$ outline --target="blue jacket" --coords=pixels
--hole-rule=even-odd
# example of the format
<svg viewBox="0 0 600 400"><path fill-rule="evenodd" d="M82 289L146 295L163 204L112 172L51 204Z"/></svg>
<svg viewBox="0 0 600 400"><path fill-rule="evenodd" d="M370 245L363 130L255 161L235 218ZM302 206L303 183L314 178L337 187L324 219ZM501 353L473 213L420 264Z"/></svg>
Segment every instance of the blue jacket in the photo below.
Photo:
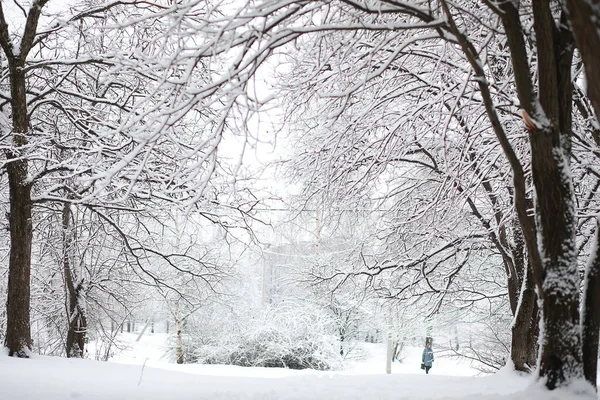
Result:
<svg viewBox="0 0 600 400"><path fill-rule="evenodd" d="M434 360L433 350L431 348L427 348L427 346L423 351L422 358L422 362L423 362L425 366L430 367L432 366L432 363Z"/></svg>

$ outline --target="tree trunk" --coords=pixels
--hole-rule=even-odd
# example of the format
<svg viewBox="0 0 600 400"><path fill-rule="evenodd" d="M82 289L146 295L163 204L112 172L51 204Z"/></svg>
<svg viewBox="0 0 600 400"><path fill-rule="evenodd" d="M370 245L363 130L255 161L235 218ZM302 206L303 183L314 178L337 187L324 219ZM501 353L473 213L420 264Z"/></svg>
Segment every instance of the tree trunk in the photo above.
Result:
<svg viewBox="0 0 600 400"><path fill-rule="evenodd" d="M389 334L387 339L386 356L386 374L391 374L392 367L393 349L393 341L391 335L392 334Z"/></svg>
<svg viewBox="0 0 600 400"><path fill-rule="evenodd" d="M535 292L535 284L533 276L533 267L527 260L523 233L518 225L518 220L515 219L513 228L514 236L514 243L512 247L512 256L516 279L519 283L519 292L516 294L520 301L517 308L513 312L514 319L513 321L511 343L511 359L516 370L524 372L530 372L537 362L537 344L539 324L539 319L537 301L537 296ZM527 200L528 208L533 208L533 202L529 197ZM531 223L534 223L532 216Z"/></svg>
<svg viewBox="0 0 600 400"><path fill-rule="evenodd" d="M582 313L582 345L584 372L585 379L596 388L598 353L598 347L600 327L600 253L598 250L598 241L600 233L600 221L597 219L596 228L596 234L589 260L585 273L584 289Z"/></svg>
<svg viewBox="0 0 600 400"><path fill-rule="evenodd" d="M28 144L27 135L29 125L26 100L24 63L21 59L12 57L9 62L11 89L11 99L13 123L13 148L7 151L7 170L9 182L10 213L9 218L11 244L10 246L7 307L7 329L5 344L9 351L9 356L27 357L27 352L31 350L32 344L30 329L30 279L32 235L32 215L31 184L27 181L28 165L26 158L20 158L20 151Z"/></svg>
<svg viewBox="0 0 600 400"><path fill-rule="evenodd" d="M506 260L503 261L507 275L507 284L509 303L513 317L517 316L521 291L524 290L523 284L526 274L527 263L524 239L518 220L514 219L512 228L514 239L513 243L509 245L506 239L502 244L506 247L510 248L512 257L510 259L510 263ZM500 225L501 221L497 224Z"/></svg>
<svg viewBox="0 0 600 400"><path fill-rule="evenodd" d="M441 1L452 28L477 76L486 109L503 150L510 162L515 188L515 205L524 236L542 309L543 329L540 335L539 376L544 379L548 390L567 385L583 376L579 314L579 281L577 258L574 198L569 161L572 86L570 76L573 48L568 30L564 28L564 16L559 25L555 19L548 0L532 0L533 22L536 39L539 91L535 93L528 56L519 15L519 2L496 2L492 8L501 17L510 51L515 83L531 145L531 169L535 194L535 208L536 226L532 228L524 201L526 192L522 166L505 134L493 105L477 51L465 38L452 19L446 1Z"/></svg>
<svg viewBox="0 0 600 400"><path fill-rule="evenodd" d="M544 328L541 346L540 376L547 378L547 388L552 389L582 376L579 325L579 279L576 256L577 252L575 241L575 219L572 195L568 169L559 143L550 143L547 132L535 132L532 136L541 136L542 140L532 139L532 148L534 155L532 164L536 191L538 193L537 204L544 270L543 285L544 294L542 311Z"/></svg>
<svg viewBox="0 0 600 400"><path fill-rule="evenodd" d="M575 0L563 0L563 6L566 6L567 16L578 48L584 63L587 81L587 93L595 110L596 118L600 117L600 67L600 50L600 0L583 1ZM600 255L598 251L598 240L600 224L597 220L596 239L585 274L582 323L581 322L584 377L596 388L600 316Z"/></svg>
<svg viewBox="0 0 600 400"><path fill-rule="evenodd" d="M0 1L0 44L8 62L11 93L11 105L13 128L13 147L6 151L10 207L9 224L11 242L10 246L7 306L7 331L5 341L10 356L26 357L32 346L30 322L30 285L32 234L32 215L31 184L28 180L28 161L22 152L28 145L29 118L26 91L26 78L25 61L35 39L39 19L42 9L49 0L35 0L31 5L18 48L15 48L9 33L8 24Z"/></svg>
<svg viewBox="0 0 600 400"><path fill-rule="evenodd" d="M175 320L177 332L176 330L176 363L179 364L183 364L184 362L183 342L182 333L182 326L180 320Z"/></svg>
<svg viewBox="0 0 600 400"><path fill-rule="evenodd" d="M570 135L571 131L572 89L570 75L572 51L569 33L558 29L548 2L544 0L533 0L534 27L537 39L540 111L535 117L537 125L529 130L532 158L532 176L536 194L536 216L543 267L543 301L542 305L543 333L541 338L539 375L546 379L546 386L550 389L569 384L574 380L583 377L583 372L579 312L579 277L577 264L576 221L572 180L569 164Z"/></svg>
<svg viewBox="0 0 600 400"><path fill-rule="evenodd" d="M62 216L63 242L63 264L65 284L67 289L68 301L68 329L66 343L66 351L67 357L71 357L82 358L84 354L85 338L87 327L87 321L85 313L85 308L83 304L83 287L81 279L71 266L71 256L74 244L71 224L72 212L70 203L65 202L63 207Z"/></svg>
<svg viewBox="0 0 600 400"><path fill-rule="evenodd" d="M538 327L537 304L537 297L535 293L535 286L533 280L532 268L528 266L526 276L522 286L522 291L519 305L517 309L512 328L511 353L511 359L514 365L515 370L519 371L528 372L536 365L537 331Z"/></svg>
<svg viewBox="0 0 600 400"><path fill-rule="evenodd" d="M587 80L587 91L595 111L596 117L600 116L600 68L597 68L600 64L600 23L600 0L589 0L585 1L577 0L562 0L563 6L567 11L567 19L574 35L576 43L584 63Z"/></svg>
<svg viewBox="0 0 600 400"><path fill-rule="evenodd" d="M570 36L563 26L555 21L549 2L545 0L532 0L536 40L539 89L537 95L534 90L518 9L518 2L502 2L498 5L510 48L516 85L520 102L525 112L525 120L531 147L531 167L536 196L535 207L537 242L532 240L529 220L520 213L519 218L526 238L529 260L533 267L533 277L538 289L542 304L543 331L540 336L539 377L545 378L546 386L551 389L568 384L583 375L579 328L579 281L578 277L575 240L576 229L573 191L569 165L571 98L572 91L570 73L573 50Z"/></svg>

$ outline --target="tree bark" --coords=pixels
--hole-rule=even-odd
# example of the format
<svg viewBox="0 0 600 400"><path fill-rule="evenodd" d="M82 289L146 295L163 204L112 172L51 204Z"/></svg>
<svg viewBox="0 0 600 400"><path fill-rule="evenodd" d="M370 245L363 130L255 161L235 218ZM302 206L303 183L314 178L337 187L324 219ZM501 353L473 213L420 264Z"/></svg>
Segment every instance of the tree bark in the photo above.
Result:
<svg viewBox="0 0 600 400"><path fill-rule="evenodd" d="M15 49L9 34L8 24L0 1L0 43L8 63L11 94L11 102L13 137L12 148L6 151L9 186L10 216L9 214L10 244L7 307L7 331L5 341L10 356L26 357L32 346L30 323L30 285L32 234L32 215L31 184L28 180L28 161L23 153L28 144L29 128L29 118L26 91L26 82L25 61L34 41L41 12L48 0L35 0L30 7L19 48Z"/></svg>
<svg viewBox="0 0 600 400"><path fill-rule="evenodd" d="M527 273L522 286L519 305L516 312L512 328L511 349L511 358L513 362L515 370L526 372L530 372L532 368L536 365L537 332L538 328L537 317L537 297L535 293L535 286L533 280L532 268L527 266Z"/></svg>
<svg viewBox="0 0 600 400"><path fill-rule="evenodd" d="M87 327L87 320L85 312L85 308L82 303L83 299L83 282L73 269L71 265L71 255L73 251L74 242L72 232L72 212L70 203L65 202L63 207L62 216L63 242L63 267L65 283L67 289L68 305L68 329L66 341L66 351L67 357L82 358L84 354L85 339Z"/></svg>
<svg viewBox="0 0 600 400"><path fill-rule="evenodd" d="M512 254L520 290L518 296L520 301L517 309L513 312L514 320L512 328L511 345L511 357L515 370L526 372L530 372L537 362L537 356L539 321L539 315L533 275L533 269L526 256L524 238L517 221L515 221L514 232L514 244L512 250ZM533 208L533 201L528 197L528 208Z"/></svg>
<svg viewBox="0 0 600 400"><path fill-rule="evenodd" d="M183 340L182 333L182 325L180 321L176 320L176 354L176 363L179 364L183 364L184 362Z"/></svg>
<svg viewBox="0 0 600 400"><path fill-rule="evenodd" d="M5 344L9 351L9 356L27 357L27 352L31 350L32 344L30 329L30 278L32 234L30 186L26 183L27 161L9 161L8 170L10 201L10 212L9 221L11 242L9 264L7 307L7 328Z"/></svg>
<svg viewBox="0 0 600 400"><path fill-rule="evenodd" d="M511 53L511 57L518 95L523 110L531 148L531 167L536 196L535 206L537 241L533 243L528 220L520 213L519 218L526 241L530 263L533 267L533 277L537 287L542 306L543 331L540 336L539 376L545 379L546 386L551 389L567 384L583 375L579 328L579 284L576 255L574 198L569 164L572 94L570 71L573 51L569 32L556 25L548 0L533 0L533 19L536 38L539 89L535 95L518 9L518 2L498 2L491 6L502 19Z"/></svg>
<svg viewBox="0 0 600 400"><path fill-rule="evenodd" d="M28 163L26 159L21 157L21 152L28 142L27 135L29 126L25 87L26 80L23 60L19 57L10 57L9 62L9 68L11 88L11 99L13 126L13 148L7 151L10 210L9 221L11 242L10 247L7 310L7 329L5 344L9 351L9 356L27 357L27 352L31 350L32 344L30 329L30 282L32 231L32 215L31 184L27 181L28 169Z"/></svg>
<svg viewBox="0 0 600 400"><path fill-rule="evenodd" d="M539 375L544 378L549 389L565 385L583 376L583 370L580 335L579 306L579 278L577 265L576 222L572 182L567 151L570 138L570 118L572 105L569 97L561 97L565 91L572 91L570 84L570 62L568 72L563 69L565 62L563 52L569 52L568 44L561 40L548 2L544 0L533 0L534 25L538 54L539 98L542 109L537 111L535 128L530 127L529 134L532 156L532 176L536 194L536 216L543 266L543 296L542 314L544 330L541 338Z"/></svg>
<svg viewBox="0 0 600 400"><path fill-rule="evenodd" d="M600 68L597 68L600 64L600 0L562 0L563 7L567 12L567 18L573 33L575 37L575 41L582 57L587 79L587 87L588 95L593 105L597 118L600 114Z"/></svg>
<svg viewBox="0 0 600 400"><path fill-rule="evenodd" d="M600 233L600 220L596 220L596 234L592 249L586 270L584 280L584 289L582 313L582 344L584 375L587 381L596 387L598 355L598 347L600 328L600 253L598 250L598 240Z"/></svg>

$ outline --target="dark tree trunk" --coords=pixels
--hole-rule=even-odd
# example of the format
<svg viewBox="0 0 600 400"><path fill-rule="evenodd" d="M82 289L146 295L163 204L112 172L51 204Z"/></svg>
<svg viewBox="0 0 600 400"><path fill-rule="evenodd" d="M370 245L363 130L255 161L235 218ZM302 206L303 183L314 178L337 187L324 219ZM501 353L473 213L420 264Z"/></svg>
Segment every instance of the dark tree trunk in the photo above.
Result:
<svg viewBox="0 0 600 400"><path fill-rule="evenodd" d="M599 0L580 1L576 0L564 0L563 3L566 7L568 20L583 61L586 74L588 95L595 110L596 118L600 116L600 58L600 4ZM600 319L600 256L597 249L600 224L597 221L596 234L596 242L587 267L585 278L582 323L582 346L585 379L596 388ZM598 144L597 131L594 138Z"/></svg>
<svg viewBox="0 0 600 400"><path fill-rule="evenodd" d="M544 334L541 339L539 375L546 379L546 386L550 389L565 385L583 376L579 313L579 278L577 265L576 226L572 181L569 165L571 98L572 89L570 75L572 48L564 31L559 32L547 1L533 0L534 28L536 33L538 54L539 98L544 114L533 116L538 124L530 129L532 176L536 192L536 215L544 270L543 275L543 303L542 313Z"/></svg>
<svg viewBox="0 0 600 400"><path fill-rule="evenodd" d="M32 343L30 329L30 282L32 231L32 214L31 185L27 182L28 164L25 158L19 158L19 153L27 144L28 120L25 87L25 79L24 64L21 59L12 57L9 61L9 66L11 86L11 100L13 124L13 149L7 151L10 207L9 221L11 242L10 247L7 308L7 329L5 344L11 356L27 357L27 351L32 349Z"/></svg>
<svg viewBox="0 0 600 400"><path fill-rule="evenodd" d="M514 319L512 328L511 347L511 359L516 370L524 372L530 372L537 362L537 356L539 320L537 301L537 296L535 292L535 284L533 274L533 268L527 259L523 234L516 219L513 229L514 235L514 243L512 249L512 257L515 271L515 279L519 284L519 292L517 296L520 300L518 307L513 313ZM533 201L529 198L527 202L529 208L533 208ZM534 223L532 216L531 223Z"/></svg>
<svg viewBox="0 0 600 400"><path fill-rule="evenodd" d="M9 264L7 307L7 328L5 344L9 351L10 356L16 355L20 357L27 357L27 351L32 349L32 343L30 329L30 277L32 234L30 186L26 183L27 167L27 161L11 161L7 167L8 171L10 199L10 214L9 218L11 242Z"/></svg>
<svg viewBox="0 0 600 400"><path fill-rule="evenodd" d="M9 34L8 24L0 1L0 44L8 62L11 93L11 104L13 136L13 147L6 151L10 207L9 224L11 242L10 247L7 306L7 329L5 344L11 356L27 357L28 352L32 347L30 324L30 287L32 232L32 215L31 184L28 180L28 162L22 153L28 144L29 126L29 119L26 92L26 80L25 61L34 41L41 12L48 0L34 0L28 13L19 48L15 49Z"/></svg>
<svg viewBox="0 0 600 400"><path fill-rule="evenodd" d="M570 71L573 53L572 39L569 30L565 29L564 16L559 24L555 21L550 1L544 0L532 0L539 88L535 91L529 63L531 59L526 47L517 2L494 2L491 8L501 17L510 51L515 83L529 136L531 151L531 169L535 194L535 209L536 225L532 227L526 204L526 183L522 165L506 135L493 104L486 78L477 50L455 23L446 1L442 0L441 4L452 32L459 42L476 75L486 110L495 133L512 169L515 198L515 207L522 229L535 282L542 306L543 333L540 337L539 376L544 379L548 390L567 385L583 376L579 314L579 281L577 258L574 197L569 162L570 135L571 131L572 89Z"/></svg>
<svg viewBox="0 0 600 400"><path fill-rule="evenodd" d="M519 371L528 372L536 365L538 327L537 304L537 297L535 293L535 286L533 280L533 276L531 267L527 267L527 274L522 289L519 306L516 313L512 329L511 352L511 356L515 369Z"/></svg>
<svg viewBox="0 0 600 400"><path fill-rule="evenodd" d="M577 251L575 241L575 219L571 187L568 171L561 171L565 166L566 159L561 154L560 135L557 134L557 127L551 127L546 131L542 130L534 132L532 136L532 164L534 180L537 194L538 225L542 240L544 273L543 278L543 307L544 335L542 339L540 376L547 378L547 387L552 389L580 376L581 352L579 336L579 280L576 259Z"/></svg>
<svg viewBox="0 0 600 400"><path fill-rule="evenodd" d="M83 289L82 282L71 266L71 255L73 251L74 242L72 232L72 212L70 203L64 203L62 214L63 244L63 265L65 284L67 289L68 303L68 329L66 341L66 351L67 357L73 357L82 358L84 354L85 338L87 327L87 321L85 313L85 309L82 303Z"/></svg>
<svg viewBox="0 0 600 400"><path fill-rule="evenodd" d="M540 338L539 375L544 378L547 388L551 389L568 384L583 376L579 320L579 279L577 267L575 236L576 232L573 189L569 166L569 155L571 127L572 92L570 72L573 52L572 41L568 30L564 28L564 17L559 25L554 18L550 3L545 0L533 0L533 22L536 38L537 61L539 89L535 92L518 9L519 2L500 2L494 3L506 31L507 42L510 48L515 82L529 136L531 148L531 168L536 197L535 202L536 227L532 227L526 213L522 198L518 202L517 195L523 196L522 180L520 163L514 159L513 149L503 141L503 149L509 158L515 179L515 203L524 235L535 283L541 300L544 331ZM492 117L492 122L498 123L494 113L486 102L486 109ZM507 141L502 131L500 139Z"/></svg>
<svg viewBox="0 0 600 400"><path fill-rule="evenodd" d="M595 111L596 117L600 116L600 67L600 35L597 33L600 32L600 0L589 0L585 1L577 0L563 0L562 2L566 7L568 20L575 38L576 43L584 63L587 80L588 95L591 101Z"/></svg>
<svg viewBox="0 0 600 400"><path fill-rule="evenodd" d="M598 250L598 241L600 233L600 221L597 221L596 228L596 235L592 250L585 275L584 288L582 320L582 346L584 369L584 373L586 380L596 387L598 355L598 347L600 327L600 253Z"/></svg>

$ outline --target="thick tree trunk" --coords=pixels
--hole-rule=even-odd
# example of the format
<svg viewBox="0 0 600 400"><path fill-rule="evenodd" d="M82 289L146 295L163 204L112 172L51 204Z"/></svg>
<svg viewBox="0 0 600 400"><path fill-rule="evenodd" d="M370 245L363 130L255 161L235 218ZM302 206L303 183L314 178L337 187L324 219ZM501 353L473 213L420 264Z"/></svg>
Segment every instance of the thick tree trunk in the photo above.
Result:
<svg viewBox="0 0 600 400"><path fill-rule="evenodd" d="M495 2L492 8L501 17L510 51L515 83L529 136L531 148L531 168L536 197L535 204L536 227L532 227L524 205L525 185L522 167L504 133L492 104L485 81L485 73L473 55L477 53L472 46L461 44L477 76L482 78L480 85L483 98L495 132L514 172L515 204L527 247L529 260L533 268L533 275L542 307L543 330L540 335L539 376L545 380L546 387L550 389L569 384L583 375L579 320L579 280L577 261L575 214L572 181L569 165L571 98L572 91L570 73L573 48L568 30L564 28L564 23L555 21L551 3L546 0L532 0L532 7L536 41L539 90L535 92L529 64L530 57L526 48L519 13L519 2ZM455 27L454 33L461 40L460 31Z"/></svg>
<svg viewBox="0 0 600 400"><path fill-rule="evenodd" d="M11 88L11 99L13 123L13 149L7 151L10 206L9 222L11 243L10 247L7 310L7 329L5 344L11 356L27 357L27 352L31 350L32 344L30 329L30 282L32 231L32 213L31 186L27 180L28 166L26 159L20 158L20 152L27 144L28 120L25 87L25 79L24 64L20 58L13 58L9 61Z"/></svg>
<svg viewBox="0 0 600 400"><path fill-rule="evenodd" d="M62 214L63 244L63 265L65 284L67 289L68 305L68 329L66 341L66 351L67 357L73 357L82 358L84 354L85 338L87 327L87 322L84 305L82 304L83 288L81 280L71 266L71 256L73 249L73 241L71 219L72 221L72 212L70 203L64 203Z"/></svg>
<svg viewBox="0 0 600 400"><path fill-rule="evenodd" d="M543 286L544 296L542 313L544 330L541 341L539 374L546 378L546 387L553 389L582 376L582 359L579 326L579 279L576 259L577 251L575 241L575 218L568 171L561 172L561 168L568 168L562 155L562 150L559 144L539 143L532 143L533 152L538 160L533 162L535 187L538 194L537 203L540 233L542 239L544 270ZM545 132L537 132L533 135L545 136Z"/></svg>
<svg viewBox="0 0 600 400"><path fill-rule="evenodd" d="M598 347L600 327L600 253L598 250L598 241L600 233L600 221L597 221L596 228L596 235L586 270L585 274L583 303L582 312L582 346L584 370L584 375L587 381L596 387L598 355Z"/></svg>
<svg viewBox="0 0 600 400"><path fill-rule="evenodd" d="M549 389L569 384L574 380L583 377L583 372L579 312L579 277L577 264L576 221L572 180L569 164L569 157L572 102L571 98L572 90L570 75L572 52L570 33L557 27L548 2L544 0L533 0L534 26L537 39L539 86L539 98L543 110L538 110L535 129L530 127L532 177L536 193L536 216L540 241L540 251L544 267L542 288L543 292L542 314L544 330L541 338L539 375L544 378Z"/></svg>
<svg viewBox="0 0 600 400"><path fill-rule="evenodd" d="M28 162L22 153L28 144L29 118L26 91L26 78L25 61L35 38L39 19L42 9L49 0L36 0L31 4L18 49L15 48L9 34L8 24L0 1L0 44L8 62L11 93L11 105L13 128L13 147L6 151L9 186L10 213L9 220L11 241L10 248L7 306L7 329L5 344L11 356L27 357L28 352L32 347L30 324L30 278L31 268L32 220L31 182L28 181Z"/></svg>
<svg viewBox="0 0 600 400"><path fill-rule="evenodd" d="M600 60L600 0L581 1L577 0L563 0L563 5L566 5L567 15L578 48L584 63L587 81L587 92L596 113L596 119L600 116ZM597 221L596 236L596 241L587 267L585 276L582 323L582 346L584 369L584 377L596 388L600 319L600 255L598 251L598 238L600 225ZM594 135L597 143L598 137Z"/></svg>
<svg viewBox="0 0 600 400"><path fill-rule="evenodd" d="M8 166L9 187L10 195L10 214L9 219L11 243L9 266L7 308L7 328L5 344L9 351L10 356L16 355L20 357L27 357L27 351L32 349L32 343L30 329L30 275L32 235L30 186L26 183L27 163L23 161L12 161Z"/></svg>

